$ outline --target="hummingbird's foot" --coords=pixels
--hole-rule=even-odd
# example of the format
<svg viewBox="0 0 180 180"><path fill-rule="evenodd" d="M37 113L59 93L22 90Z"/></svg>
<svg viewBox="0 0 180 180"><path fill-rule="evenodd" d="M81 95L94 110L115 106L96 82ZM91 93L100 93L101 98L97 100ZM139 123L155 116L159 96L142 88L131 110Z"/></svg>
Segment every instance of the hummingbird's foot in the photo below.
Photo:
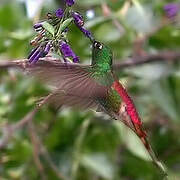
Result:
<svg viewBox="0 0 180 180"><path fill-rule="evenodd" d="M51 93L50 94L46 96L39 99L36 104L38 107L42 107L44 104L48 103L49 100L52 96L53 95L55 94Z"/></svg>

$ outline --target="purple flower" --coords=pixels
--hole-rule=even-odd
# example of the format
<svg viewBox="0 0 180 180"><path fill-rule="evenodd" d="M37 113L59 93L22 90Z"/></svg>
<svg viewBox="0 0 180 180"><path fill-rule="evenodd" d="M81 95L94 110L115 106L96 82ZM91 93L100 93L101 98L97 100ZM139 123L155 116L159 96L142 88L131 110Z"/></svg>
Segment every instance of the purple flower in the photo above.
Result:
<svg viewBox="0 0 180 180"><path fill-rule="evenodd" d="M36 48L35 48L29 56L28 58L30 63L34 63L33 64L37 62L41 56L41 52L42 53L40 49L40 47Z"/></svg>
<svg viewBox="0 0 180 180"><path fill-rule="evenodd" d="M52 45L51 46L51 42L47 42L45 46L41 46L37 47L31 51L31 52L28 57L29 63L31 63L35 64L39 59L40 58L44 57L48 54L50 50Z"/></svg>
<svg viewBox="0 0 180 180"><path fill-rule="evenodd" d="M82 15L76 12L74 12L73 11L72 16L74 19L75 24L79 27L82 27L84 25L84 21Z"/></svg>
<svg viewBox="0 0 180 180"><path fill-rule="evenodd" d="M57 17L61 19L62 18L64 14L64 10L60 8L58 9L57 9L55 13Z"/></svg>
<svg viewBox="0 0 180 180"><path fill-rule="evenodd" d="M44 50L44 56L46 56L49 52L51 48L51 42L48 42L45 47Z"/></svg>
<svg viewBox="0 0 180 180"><path fill-rule="evenodd" d="M74 64L75 63L78 63L79 61L79 57L77 56L76 55L73 59Z"/></svg>
<svg viewBox="0 0 180 180"><path fill-rule="evenodd" d="M88 37L92 42L94 38L93 37L90 31L86 30L83 26L84 25L84 21L82 15L76 12L74 12L73 11L72 16L74 19L74 21L77 26L86 37Z"/></svg>
<svg viewBox="0 0 180 180"><path fill-rule="evenodd" d="M74 63L79 62L79 57L77 56L76 55L68 44L62 41L60 43L60 50L66 62L67 58L68 57L69 57L73 59L73 62L76 62Z"/></svg>
<svg viewBox="0 0 180 180"><path fill-rule="evenodd" d="M164 6L164 10L166 11L166 15L170 18L172 18L176 16L180 8L180 5L177 3L170 3Z"/></svg>
<svg viewBox="0 0 180 180"><path fill-rule="evenodd" d="M33 28L34 26L34 30L35 29L41 28L42 27L42 23L37 23L35 24L34 24Z"/></svg>
<svg viewBox="0 0 180 180"><path fill-rule="evenodd" d="M33 55L38 48L37 46L36 48L35 48L32 50L27 58L28 59L32 58L30 57L33 56Z"/></svg>
<svg viewBox="0 0 180 180"><path fill-rule="evenodd" d="M69 6L72 6L75 2L75 0L66 0L66 4Z"/></svg>
<svg viewBox="0 0 180 180"><path fill-rule="evenodd" d="M64 42L61 42L60 45L60 49L62 53L64 56L65 57L70 57L74 56L74 53L69 45Z"/></svg>

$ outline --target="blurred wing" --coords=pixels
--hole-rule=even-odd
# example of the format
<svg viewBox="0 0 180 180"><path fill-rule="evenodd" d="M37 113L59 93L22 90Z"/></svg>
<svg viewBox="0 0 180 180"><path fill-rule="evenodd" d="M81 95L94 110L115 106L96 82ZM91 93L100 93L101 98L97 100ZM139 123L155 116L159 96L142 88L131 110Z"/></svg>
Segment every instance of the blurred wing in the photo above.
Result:
<svg viewBox="0 0 180 180"><path fill-rule="evenodd" d="M74 95L66 93L63 91L58 90L57 92L54 92L43 98L38 102L39 105L46 104L46 103L51 104L57 109L64 105L65 106L69 106L83 109L92 108L90 109L95 109L97 108L97 104L95 99L90 98L86 98L78 97Z"/></svg>
<svg viewBox="0 0 180 180"><path fill-rule="evenodd" d="M96 101L98 98L102 98L106 96L108 91L109 87L104 86L95 81L92 77L92 73L88 70L92 67L90 66L74 64L62 63L58 61L50 61L40 60L36 65L27 67L27 72L37 77L43 82L44 82L55 87L55 91L54 95L50 98L50 102L56 105L57 106L65 105L72 106L77 106L87 108L91 108L96 106ZM66 92L63 94L58 92L63 92L61 91Z"/></svg>

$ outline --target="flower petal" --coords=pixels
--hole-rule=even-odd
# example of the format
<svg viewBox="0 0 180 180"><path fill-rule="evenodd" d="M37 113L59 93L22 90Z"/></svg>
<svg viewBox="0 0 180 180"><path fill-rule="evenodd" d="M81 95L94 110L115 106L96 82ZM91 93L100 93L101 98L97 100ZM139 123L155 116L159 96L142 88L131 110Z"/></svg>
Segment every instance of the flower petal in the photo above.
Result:
<svg viewBox="0 0 180 180"><path fill-rule="evenodd" d="M59 18L61 19L62 18L64 14L64 10L60 8L56 10L55 15Z"/></svg>
<svg viewBox="0 0 180 180"><path fill-rule="evenodd" d="M75 2L75 0L66 0L66 4L69 6L72 6Z"/></svg>

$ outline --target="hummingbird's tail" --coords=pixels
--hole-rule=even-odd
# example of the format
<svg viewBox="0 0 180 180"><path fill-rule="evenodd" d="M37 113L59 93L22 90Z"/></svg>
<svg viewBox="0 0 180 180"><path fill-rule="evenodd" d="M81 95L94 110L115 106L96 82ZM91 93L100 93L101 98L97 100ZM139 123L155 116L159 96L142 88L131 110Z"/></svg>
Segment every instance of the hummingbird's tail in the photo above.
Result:
<svg viewBox="0 0 180 180"><path fill-rule="evenodd" d="M164 178L164 180L167 179L168 173L167 175L167 171L164 166L162 162L158 160L158 159L150 144L148 140L147 134L143 128L143 126L142 125L134 124L128 114L125 109L125 104L123 103L122 102L120 110L118 115L114 116L117 117L115 118L121 121L128 127L138 136L146 149L152 160L152 161L154 164L160 171Z"/></svg>
<svg viewBox="0 0 180 180"><path fill-rule="evenodd" d="M140 137L142 138L140 138L145 147L149 154L153 162L157 168L161 171L164 178L164 180L166 180L168 178L168 174L166 169L161 161L159 160L158 159L149 142L148 143L148 139L146 138Z"/></svg>
<svg viewBox="0 0 180 180"><path fill-rule="evenodd" d="M113 85L112 86L114 90L116 90L120 96L123 102L122 103L120 107L118 115L122 122L127 126L134 131L136 135L140 138L143 144L151 157L153 162L160 170L163 173L164 177L167 177L167 173L161 162L158 160L154 152L151 147L150 143L148 142L147 135L143 127L143 124L140 118L132 99L131 98L128 94L126 90L121 83L117 80L113 83Z"/></svg>
<svg viewBox="0 0 180 180"><path fill-rule="evenodd" d="M148 140L147 134L146 134L145 130L144 130L142 125L136 124L133 123L128 115L124 110L123 114L121 109L121 112L119 114L121 121L132 130L134 131L134 132L140 139L150 156L152 160L156 167L160 170L162 175L163 175L164 179L167 179L168 173L167 175L167 171L161 161L159 161Z"/></svg>

